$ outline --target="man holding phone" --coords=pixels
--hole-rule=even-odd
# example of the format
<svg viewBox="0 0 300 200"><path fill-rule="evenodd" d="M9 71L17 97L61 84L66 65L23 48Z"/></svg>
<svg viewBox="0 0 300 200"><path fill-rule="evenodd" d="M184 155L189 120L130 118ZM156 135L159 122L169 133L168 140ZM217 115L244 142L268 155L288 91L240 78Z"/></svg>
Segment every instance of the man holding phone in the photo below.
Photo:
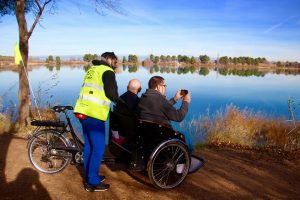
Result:
<svg viewBox="0 0 300 200"><path fill-rule="evenodd" d="M142 94L140 101L138 105L139 114L141 119L156 122L167 126L171 126L169 121L174 121L179 122L183 120L185 116L188 111L188 106L191 100L190 93L186 90L178 90L174 97L169 100L167 100L165 96L166 92L166 88L167 86L163 77L159 76L153 76L148 83L148 88L145 93ZM182 103L181 107L177 110L173 105L180 99L182 99Z"/></svg>

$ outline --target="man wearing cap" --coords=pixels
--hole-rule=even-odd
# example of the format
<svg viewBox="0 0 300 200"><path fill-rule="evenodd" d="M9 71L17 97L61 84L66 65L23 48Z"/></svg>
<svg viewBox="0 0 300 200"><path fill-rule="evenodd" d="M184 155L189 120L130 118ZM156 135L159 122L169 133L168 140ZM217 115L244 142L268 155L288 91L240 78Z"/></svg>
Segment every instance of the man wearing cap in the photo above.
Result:
<svg viewBox="0 0 300 200"><path fill-rule="evenodd" d="M106 52L101 55L100 60L93 60L92 65L85 74L84 81L74 109L75 116L79 119L82 126L85 144L84 147L84 158L85 186L85 190L91 192L104 191L109 188L109 184L102 183L106 177L98 175L105 148L105 122L107 119L110 108L111 101L116 102L118 98L118 89L114 71L117 67L117 56L112 52Z"/></svg>

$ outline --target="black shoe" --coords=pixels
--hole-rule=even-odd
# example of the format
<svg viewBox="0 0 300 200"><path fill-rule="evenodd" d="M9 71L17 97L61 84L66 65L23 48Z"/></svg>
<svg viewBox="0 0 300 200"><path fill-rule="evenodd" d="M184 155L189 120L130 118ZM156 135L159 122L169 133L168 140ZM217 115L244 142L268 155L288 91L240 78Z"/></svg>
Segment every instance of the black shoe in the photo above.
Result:
<svg viewBox="0 0 300 200"><path fill-rule="evenodd" d="M85 185L85 190L89 192L95 192L106 191L110 186L109 184L101 183L98 185L91 185L87 183Z"/></svg>
<svg viewBox="0 0 300 200"><path fill-rule="evenodd" d="M107 178L103 175L104 176L100 175L99 175L100 177L101 182L102 182Z"/></svg>

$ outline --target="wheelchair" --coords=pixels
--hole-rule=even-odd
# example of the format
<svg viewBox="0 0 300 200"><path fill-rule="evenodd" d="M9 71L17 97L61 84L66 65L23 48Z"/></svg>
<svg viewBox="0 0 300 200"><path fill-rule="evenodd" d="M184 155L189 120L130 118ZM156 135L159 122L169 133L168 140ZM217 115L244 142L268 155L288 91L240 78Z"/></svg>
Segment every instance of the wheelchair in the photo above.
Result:
<svg viewBox="0 0 300 200"><path fill-rule="evenodd" d="M201 158L191 154L185 141L185 137L182 133L175 131L172 127L158 123L139 119L134 113L122 112L110 111L109 140L109 150L119 161L124 163L133 171L146 171L150 181L157 189L171 189L180 185L185 179L189 173L195 172L204 165L204 160ZM120 138L115 138L117 133Z"/></svg>

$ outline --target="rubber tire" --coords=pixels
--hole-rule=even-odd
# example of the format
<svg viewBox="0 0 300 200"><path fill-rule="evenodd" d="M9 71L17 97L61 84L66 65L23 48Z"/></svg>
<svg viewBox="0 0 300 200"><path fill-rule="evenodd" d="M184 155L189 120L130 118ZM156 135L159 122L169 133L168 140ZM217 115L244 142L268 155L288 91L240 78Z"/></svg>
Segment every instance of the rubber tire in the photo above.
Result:
<svg viewBox="0 0 300 200"><path fill-rule="evenodd" d="M189 171L191 159L190 154L187 147L185 143L177 139L174 139L163 142L156 147L149 158L147 166L148 175L151 183L157 188L162 189L170 189L174 188L178 186L183 182L187 175ZM184 167L181 174L176 171L176 166L178 165L178 161L179 157L183 159L180 164L184 164ZM174 183L167 183L169 178L175 178ZM177 157L177 161L173 161L171 160ZM167 179L164 183L163 179ZM158 165L163 166L161 167L157 167ZM156 170L156 171L161 170L157 172L153 172ZM161 181L158 179L161 178ZM158 169L157 168L162 168Z"/></svg>
<svg viewBox="0 0 300 200"><path fill-rule="evenodd" d="M60 172L70 163L71 159L71 157L69 153L62 150L59 152L63 153L67 156L58 156L60 157L48 155L50 154L50 153L45 142L46 142L47 139L55 137L55 143L63 146L64 147L69 147L70 143L67 138L62 135L57 131L52 129L43 129L34 134L31 138L28 144L28 153L29 159L31 163L35 168L44 173L48 174L52 174ZM43 151L40 157L39 155L37 160L35 154L39 149ZM45 155L46 155L47 158L43 158L47 160L47 161L42 161L43 157L41 156ZM56 162L60 162L60 166L55 166ZM50 167L48 163L54 164L54 167ZM43 143L45 144L37 144L39 143Z"/></svg>

